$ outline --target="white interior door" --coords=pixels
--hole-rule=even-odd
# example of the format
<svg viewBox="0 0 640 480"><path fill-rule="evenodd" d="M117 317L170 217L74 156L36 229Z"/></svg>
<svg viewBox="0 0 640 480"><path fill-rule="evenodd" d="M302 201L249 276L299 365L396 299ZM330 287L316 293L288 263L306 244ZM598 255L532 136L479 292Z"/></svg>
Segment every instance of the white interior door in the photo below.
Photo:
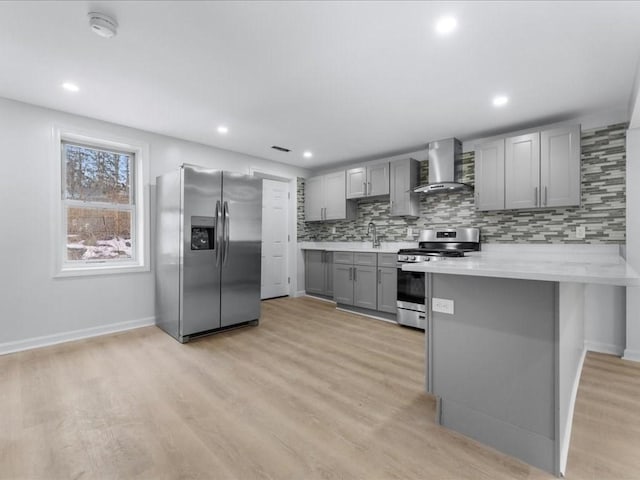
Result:
<svg viewBox="0 0 640 480"><path fill-rule="evenodd" d="M263 179L262 247L262 274L261 295L262 299L289 295L288 272L288 258L287 251L289 234L288 207L288 200L289 186L288 182Z"/></svg>

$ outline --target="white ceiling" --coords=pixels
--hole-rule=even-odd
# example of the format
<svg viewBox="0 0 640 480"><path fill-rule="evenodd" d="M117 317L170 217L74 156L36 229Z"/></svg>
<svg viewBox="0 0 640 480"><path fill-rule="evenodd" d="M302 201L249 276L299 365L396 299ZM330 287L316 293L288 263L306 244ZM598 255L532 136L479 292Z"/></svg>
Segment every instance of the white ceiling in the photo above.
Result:
<svg viewBox="0 0 640 480"><path fill-rule="evenodd" d="M413 2L385 1L305 2L69 1L45 2L0 2L0 96L250 154L307 168L417 149L430 141L455 135L462 140L534 124L566 119L609 109L629 107L640 50L640 2ZM87 12L97 10L113 15L121 25L116 38L102 39L89 30ZM441 14L454 14L459 25L455 34L441 38L434 33L434 23ZM505 93L512 99L506 107L497 110L490 103L496 93ZM81 90L73 95L59 88L65 80L77 83ZM220 123L229 126L229 134L221 137L215 130ZM289 147L290 154L271 150L271 144ZM311 160L301 158L305 148L315 152Z"/></svg>

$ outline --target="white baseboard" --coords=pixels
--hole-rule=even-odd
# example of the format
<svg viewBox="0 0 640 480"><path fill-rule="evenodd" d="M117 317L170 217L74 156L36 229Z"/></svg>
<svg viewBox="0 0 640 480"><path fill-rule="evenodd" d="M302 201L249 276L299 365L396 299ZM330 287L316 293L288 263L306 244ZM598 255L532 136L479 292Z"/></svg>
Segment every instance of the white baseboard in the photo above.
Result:
<svg viewBox="0 0 640 480"><path fill-rule="evenodd" d="M306 294L305 290L299 290L301 291L296 291L294 294L294 298L305 296Z"/></svg>
<svg viewBox="0 0 640 480"><path fill-rule="evenodd" d="M334 304L335 306L336 302L328 298L326 298L315 296L311 294L307 294L305 293L302 295L317 300L333 304Z"/></svg>
<svg viewBox="0 0 640 480"><path fill-rule="evenodd" d="M628 360L638 362L640 362L640 351L638 350L625 349L622 357L624 360Z"/></svg>
<svg viewBox="0 0 640 480"><path fill-rule="evenodd" d="M0 355L3 355L57 344L72 341L104 335L138 328L147 326L154 325L155 321L155 317L147 317L147 318L115 323L102 326L70 331L51 335L37 337L4 343L0 344Z"/></svg>
<svg viewBox="0 0 640 480"><path fill-rule="evenodd" d="M344 312L358 315L377 320L393 324L398 325L397 321L390 319L378 316L357 311L351 310L347 308L336 307L336 310Z"/></svg>
<svg viewBox="0 0 640 480"><path fill-rule="evenodd" d="M585 349L589 351L600 353L609 354L617 356L622 356L624 352L624 347L618 345L602 343L602 342L585 341Z"/></svg>
<svg viewBox="0 0 640 480"><path fill-rule="evenodd" d="M571 437L571 433L574 414L575 405L582 371L587 352L586 345L583 349L576 375L573 382L570 401L569 410L566 422L565 438L564 438L561 446L560 459L560 472L563 477L565 476Z"/></svg>

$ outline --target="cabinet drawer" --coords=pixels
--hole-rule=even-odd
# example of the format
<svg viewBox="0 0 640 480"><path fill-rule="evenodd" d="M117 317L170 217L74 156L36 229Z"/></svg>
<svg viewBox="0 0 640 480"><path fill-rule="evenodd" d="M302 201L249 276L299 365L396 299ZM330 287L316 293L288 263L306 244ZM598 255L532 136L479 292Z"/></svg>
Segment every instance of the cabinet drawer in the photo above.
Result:
<svg viewBox="0 0 640 480"><path fill-rule="evenodd" d="M333 255L333 263L336 264L344 264L353 265L354 259L354 253L352 252L334 252Z"/></svg>
<svg viewBox="0 0 640 480"><path fill-rule="evenodd" d="M367 266L371 266L375 267L377 264L377 253L372 253L358 252L354 254L354 264L359 265Z"/></svg>
<svg viewBox="0 0 640 480"><path fill-rule="evenodd" d="M378 267L396 267L397 261L397 254L393 253L394 254L378 254Z"/></svg>

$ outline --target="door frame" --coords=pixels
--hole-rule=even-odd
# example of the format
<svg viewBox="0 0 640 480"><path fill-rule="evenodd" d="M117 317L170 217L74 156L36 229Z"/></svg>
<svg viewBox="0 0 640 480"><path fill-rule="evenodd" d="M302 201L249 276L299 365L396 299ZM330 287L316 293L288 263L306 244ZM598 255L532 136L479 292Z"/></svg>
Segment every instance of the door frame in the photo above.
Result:
<svg viewBox="0 0 640 480"><path fill-rule="evenodd" d="M288 270L287 274L290 280L288 291L290 297L300 296L298 290L298 270L299 260L297 252L297 177L289 177L271 173L257 168L250 168L249 172L252 176L260 178L283 182L287 184L289 217L288 220L288 227L290 239L286 250L287 254Z"/></svg>

